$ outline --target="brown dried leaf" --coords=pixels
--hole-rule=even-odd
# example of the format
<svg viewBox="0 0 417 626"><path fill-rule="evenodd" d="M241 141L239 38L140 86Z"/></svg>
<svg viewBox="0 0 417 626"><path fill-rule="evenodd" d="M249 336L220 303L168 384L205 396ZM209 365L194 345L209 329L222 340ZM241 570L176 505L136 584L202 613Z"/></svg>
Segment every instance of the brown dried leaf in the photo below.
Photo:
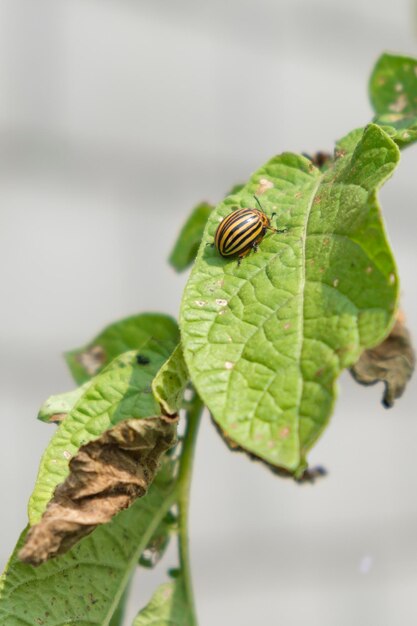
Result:
<svg viewBox="0 0 417 626"><path fill-rule="evenodd" d="M405 325L404 315L400 311L396 322L389 336L377 347L364 351L357 363L351 368L351 372L356 381L365 385L370 385L382 381L386 385L382 401L383 405L388 408L392 407L395 400L401 396L413 372L415 363L415 357L411 342L410 334Z"/></svg>
<svg viewBox="0 0 417 626"><path fill-rule="evenodd" d="M66 552L83 537L91 532L96 526L107 522L120 511L130 506L137 498L145 495L157 472L162 455L176 443L177 419L158 417L153 418L131 419L120 422L97 439L81 447L78 453L69 463L70 473L67 479L55 489L54 495L39 523L32 527L27 536L25 544L19 554L20 560L33 565L38 565L53 557Z"/></svg>

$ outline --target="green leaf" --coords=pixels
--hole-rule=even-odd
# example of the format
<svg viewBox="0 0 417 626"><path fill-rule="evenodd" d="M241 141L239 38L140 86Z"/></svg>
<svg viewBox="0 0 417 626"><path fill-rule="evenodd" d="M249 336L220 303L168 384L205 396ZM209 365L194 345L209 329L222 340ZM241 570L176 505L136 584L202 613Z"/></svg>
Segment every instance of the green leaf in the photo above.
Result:
<svg viewBox="0 0 417 626"><path fill-rule="evenodd" d="M109 623L109 626L123 626L124 617L125 613L127 600L129 595L129 584L125 588L123 593L119 601L119 603Z"/></svg>
<svg viewBox="0 0 417 626"><path fill-rule="evenodd" d="M170 354L170 349L166 344L149 337L140 347L140 357L146 355L148 363L143 364L136 351L128 352L118 357L100 374L96 376L55 433L42 457L35 487L29 502L29 518L31 526L39 521L57 485L64 481L68 473L69 460L77 453L80 447L100 436L106 430L121 421L130 418L152 417L160 414L160 409L153 396L151 386L153 378Z"/></svg>
<svg viewBox="0 0 417 626"><path fill-rule="evenodd" d="M40 409L37 418L42 421L48 423L54 423L62 421L91 384L88 380L87 382L71 391L51 396L46 400Z"/></svg>
<svg viewBox="0 0 417 626"><path fill-rule="evenodd" d="M199 247L205 226L208 218L213 208L210 204L203 202L195 207L183 227L172 251L169 258L169 263L179 272L183 271L189 267L193 262Z"/></svg>
<svg viewBox="0 0 417 626"><path fill-rule="evenodd" d="M169 511L160 523L153 536L140 557L139 563L142 567L149 568L154 568L161 559L166 551L172 534L178 532L178 521L173 512Z"/></svg>
<svg viewBox="0 0 417 626"><path fill-rule="evenodd" d="M378 60L370 78L369 89L371 101L376 115L374 121L384 129L400 147L404 148L417 140L417 60L413 58L388 54L384 54Z"/></svg>
<svg viewBox="0 0 417 626"><path fill-rule="evenodd" d="M189 374L184 359L181 345L178 345L170 357L163 365L154 379L152 385L152 389L155 397L165 413L169 415L177 413L182 406L184 391L189 381Z"/></svg>
<svg viewBox="0 0 417 626"><path fill-rule="evenodd" d="M342 370L356 362L363 349L377 345L389 332L397 304L398 284L395 265L385 234L375 192L392 173L399 159L398 147L377 125L370 125L364 132L352 155L339 156L327 172L320 172L308 159L287 152L273 159L258 171L240 193L222 202L210 216L196 262L185 290L181 310L181 326L184 355L193 384L226 436L262 459L299 475L305 467L305 456L327 424L335 398L335 381ZM259 247L259 251L244 258L240 265L233 259L224 259L206 243L213 242L218 223L236 207L252 207L262 180L271 183L260 198L266 214L278 213L274 226L288 228L284 234L266 234Z"/></svg>
<svg viewBox="0 0 417 626"><path fill-rule="evenodd" d="M65 555L34 568L19 561L17 555L24 542L26 530L22 535L0 581L0 626L21 626L25 624L48 626L69 626L75 624L79 626L107 626L129 581L138 559L161 520L172 505L174 497L172 480L166 480L166 474L160 473L156 478L145 497L136 501L132 507L116 516L110 523L100 527L74 547Z"/></svg>
<svg viewBox="0 0 417 626"><path fill-rule="evenodd" d="M168 583L163 584L158 588L145 608L141 610L133 622L133 626L191 626L194 624L188 610L183 584L181 578L178 578Z"/></svg>
<svg viewBox="0 0 417 626"><path fill-rule="evenodd" d="M178 327L174 319L166 315L155 313L145 313L124 319L107 327L89 343L81 348L65 353L66 362L76 382L82 384L98 373L116 357L130 350L141 350L151 338L156 342L160 342L172 351L178 343L179 339Z"/></svg>

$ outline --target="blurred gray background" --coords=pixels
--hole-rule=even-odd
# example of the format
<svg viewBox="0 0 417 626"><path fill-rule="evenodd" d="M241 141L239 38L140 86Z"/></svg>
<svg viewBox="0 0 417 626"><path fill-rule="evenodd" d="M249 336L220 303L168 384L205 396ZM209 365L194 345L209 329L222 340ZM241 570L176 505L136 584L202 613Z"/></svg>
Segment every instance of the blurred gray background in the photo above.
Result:
<svg viewBox="0 0 417 626"><path fill-rule="evenodd" d="M412 1L257 0L165 1L119 0L0 0L0 136L1 410L2 448L0 458L1 536L0 561L4 564L26 519L26 503L34 483L39 457L54 429L34 419L44 398L73 386L60 353L88 341L108 323L141 310L158 310L177 315L185 276L177 276L165 261L188 210L201 199L217 202L234 183L244 181L261 163L282 150L309 151L332 149L335 139L370 120L366 81L377 56L385 50L417 56L416 17ZM340 397L331 424L309 459L327 466L330 475L314 486L302 486L274 477L264 468L228 451L206 416L199 437L192 494L191 527L192 560L200 626L276 626L409 626L417 624L417 558L416 377L394 409L386 412L380 404L382 387L361 388L345 374L340 381ZM412 332L417 339L416 244L417 147L405 151L398 171L380 195L401 275L404 306ZM172 547L165 562L156 571L137 575L126 624L148 600L155 585L165 579L165 568L175 565L175 551Z"/></svg>

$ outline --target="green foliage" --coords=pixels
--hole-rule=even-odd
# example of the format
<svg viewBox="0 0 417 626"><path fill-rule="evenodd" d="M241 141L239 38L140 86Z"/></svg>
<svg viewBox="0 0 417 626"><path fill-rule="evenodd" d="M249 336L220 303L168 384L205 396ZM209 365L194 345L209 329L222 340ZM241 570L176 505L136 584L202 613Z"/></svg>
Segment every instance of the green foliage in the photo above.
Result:
<svg viewBox="0 0 417 626"><path fill-rule="evenodd" d="M188 610L182 579L178 577L174 580L158 587L150 601L146 607L142 609L134 621L132 626L191 626L192 622Z"/></svg>
<svg viewBox="0 0 417 626"><path fill-rule="evenodd" d="M178 486L178 454L168 456L146 496L138 501L128 510L121 513L108 524L99 527L65 555L50 561L36 569L19 561L17 556L24 542L26 531L19 541L2 580L0 591L0 624L21 624L20 616L28 614L46 624L63 625L76 622L81 625L92 623L117 626L121 624L127 587L132 571L138 562L145 563L147 557L156 560L163 553L170 535L178 530L170 510L177 498ZM178 361L182 358L180 348L176 350L177 357L172 360L168 359L178 337L177 325L167 316L155 316L155 332L152 332L152 315L142 315L115 324L88 345L87 349L99 343L113 355L118 346L135 345L140 349L117 355L102 371L76 390L50 398L42 407L41 416L47 420L58 412L67 414L51 441L42 459L37 482L29 506L31 524L38 522L56 486L64 480L68 472L68 461L83 444L96 438L108 428L127 418L160 415L160 409L152 393L151 382L161 365ZM175 388L175 381L170 379L169 391L181 404L182 398L180 390ZM61 590L71 588L71 600ZM169 375L169 368L164 367L161 377ZM176 376L182 390L184 382ZM30 597L26 592L28 585L31 590ZM78 599L72 602L72 593Z"/></svg>
<svg viewBox="0 0 417 626"><path fill-rule="evenodd" d="M81 348L66 353L65 358L75 380L78 384L82 384L98 373L105 367L117 356L129 350L140 350L147 345L149 339L153 339L155 343L160 342L170 353L178 343L179 339L178 327L175 321L169 316L157 313L144 313L122 320L109 326L90 342Z"/></svg>
<svg viewBox="0 0 417 626"><path fill-rule="evenodd" d="M91 380L87 381L87 382L71 391L51 396L46 400L39 410L38 417L39 420L47 423L59 421L63 419L74 406L91 384Z"/></svg>
<svg viewBox="0 0 417 626"><path fill-rule="evenodd" d="M169 260L170 264L178 271L182 271L188 268L193 262L199 247L204 229L209 215L214 206L203 202L195 207L182 229L175 245L170 255Z"/></svg>
<svg viewBox="0 0 417 626"><path fill-rule="evenodd" d="M374 121L383 127L386 131L400 147L406 147L417 140L417 60L409 57L385 54L380 57L371 75L369 87L370 98L376 115Z"/></svg>
<svg viewBox="0 0 417 626"><path fill-rule="evenodd" d="M113 614L109 623L109 626L122 626L124 618L125 613L125 609L128 596L131 586L127 585L124 590L117 607Z"/></svg>
<svg viewBox="0 0 417 626"><path fill-rule="evenodd" d="M177 517L170 510L162 520L151 539L149 543L146 547L139 560L140 565L147 568L153 568L163 556L167 548L172 535L178 532L178 522Z"/></svg>
<svg viewBox="0 0 417 626"><path fill-rule="evenodd" d="M399 159L398 147L378 126L370 125L364 132L352 155L337 158L333 167L322 173L305 158L289 153L276 157L255 173L242 191L221 203L210 216L199 253L184 294L181 312L181 325L184 354L193 384L227 437L268 462L294 472L305 469L305 456L326 425L334 402L335 380L342 370L355 362L363 349L381 341L390 329L397 301L398 288L395 265L385 236L375 192L391 174ZM257 252L247 257L239 264L234 260L224 259L206 243L211 243L220 220L236 207L253 206L253 197L266 180L269 184L262 196L262 206L268 215L278 212L278 227L286 226L287 232L281 235L267 234Z"/></svg>
<svg viewBox="0 0 417 626"><path fill-rule="evenodd" d="M181 345L179 345L161 368L153 381L152 386L154 395L157 400L166 414L173 414L178 412L181 407L184 392L189 380L189 376L183 356Z"/></svg>
<svg viewBox="0 0 417 626"><path fill-rule="evenodd" d="M152 417L160 414L160 410L151 392L151 384L154 376L169 355L169 350L153 339L149 339L141 347L141 354L145 352L150 361L147 365L139 364L136 351L127 352L118 357L100 374L96 376L61 424L53 437L42 458L35 487L29 502L29 518L31 525L38 522L53 494L55 487L68 476L69 461L77 452L81 446L98 437L106 430L121 421L130 418Z"/></svg>
<svg viewBox="0 0 417 626"><path fill-rule="evenodd" d="M145 498L137 500L131 508L119 514L108 524L98 527L92 534L85 538L68 553L37 568L19 562L17 555L24 542L26 531L22 534L0 582L0 626L21 626L28 623L46 626L68 626L73 623L79 626L107 626L141 554L159 523L174 502L175 484L169 471L162 471L157 477Z"/></svg>

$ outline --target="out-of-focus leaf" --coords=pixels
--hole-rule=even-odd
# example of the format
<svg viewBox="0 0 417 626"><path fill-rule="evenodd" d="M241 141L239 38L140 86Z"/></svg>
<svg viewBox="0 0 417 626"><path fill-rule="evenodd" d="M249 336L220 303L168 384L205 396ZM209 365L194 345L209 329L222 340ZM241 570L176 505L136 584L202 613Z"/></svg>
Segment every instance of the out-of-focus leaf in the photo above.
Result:
<svg viewBox="0 0 417 626"><path fill-rule="evenodd" d="M179 344L167 361L163 365L152 382L152 390L157 401L165 414L176 414L181 407L183 399L184 391L189 381L189 376L183 355L181 345Z"/></svg>
<svg viewBox="0 0 417 626"><path fill-rule="evenodd" d="M29 519L31 525L38 523L57 485L66 479L69 469L69 462L76 454L80 447L99 437L109 428L126 419L150 417L160 414L160 409L153 396L151 385L155 374L170 355L170 340L166 344L151 338L142 344L139 353L135 351L128 352L118 357L102 372L94 378L90 385L58 428L42 457L35 487L29 502ZM149 362L145 365L142 358L137 358L146 355Z"/></svg>
<svg viewBox="0 0 417 626"><path fill-rule="evenodd" d="M176 443L176 432L177 420L155 417L154 418L130 419L122 421L98 438L81 447L76 455L69 463L69 474L65 481L56 488L53 497L39 523L33 526L28 533L25 544L18 555L21 560L36 566L55 556L65 553L84 536L92 532L97 525L107 523L118 513L131 505L136 499L145 495L159 468L162 455Z"/></svg>
<svg viewBox="0 0 417 626"><path fill-rule="evenodd" d="M133 622L133 626L194 626L194 621L191 616L187 604L181 576L172 581L161 585L156 591L148 604L139 613Z"/></svg>
<svg viewBox="0 0 417 626"><path fill-rule="evenodd" d="M166 315L155 313L144 313L121 320L109 326L90 342L81 348L65 353L66 362L76 382L82 384L98 373L116 357L130 350L136 350L140 353L143 347L147 346L150 339L153 339L155 345L160 341L163 353L168 349L170 354L178 343L179 339L178 327L174 319ZM148 355L144 354L145 360Z"/></svg>
<svg viewBox="0 0 417 626"><path fill-rule="evenodd" d="M169 258L169 263L179 272L183 271L189 267L194 260L201 241L203 233L208 217L214 206L204 202L195 207L183 227L172 251Z"/></svg>
<svg viewBox="0 0 417 626"><path fill-rule="evenodd" d="M374 121L381 126L402 149L417 140L417 59L409 57L389 54L383 54L377 62L371 76L369 86L370 99L376 115Z"/></svg>
<svg viewBox="0 0 417 626"><path fill-rule="evenodd" d="M401 313L387 338L380 344L374 348L364 351L358 361L351 369L352 374L357 382L366 385L370 385L380 382L384 382L385 386L382 402L388 408L392 407L395 400L402 395L414 369L415 363L415 357L409 332L405 325L403 316Z"/></svg>
<svg viewBox="0 0 417 626"><path fill-rule="evenodd" d="M243 189L245 185L242 183L238 183L233 186L227 194L227 196L229 196L238 193Z"/></svg>
<svg viewBox="0 0 417 626"><path fill-rule="evenodd" d="M46 626L106 626L115 610L139 558L161 520L172 505L174 484L164 472L160 471L145 497L136 501L132 507L121 513L106 525L98 527L94 532L72 548L69 553L35 568L19 561L18 554L23 544L27 530L23 533L0 581L0 626L20 626L27 624Z"/></svg>
<svg viewBox="0 0 417 626"><path fill-rule="evenodd" d="M177 519L173 512L169 511L159 525L150 541L146 547L139 560L140 565L146 568L152 568L156 566L164 554L168 546L172 534L178 531Z"/></svg>
<svg viewBox="0 0 417 626"><path fill-rule="evenodd" d="M335 397L335 381L342 370L356 362L362 351L380 343L389 331L397 306L398 283L395 265L385 234L376 195L377 191L397 165L400 154L396 145L377 125L370 125L362 134L352 154L340 156L326 172L320 172L309 160L288 152L273 159L257 172L238 195L224 201L210 215L201 246L184 294L181 311L182 347L192 383L226 436L248 451L299 476L305 471L305 456L328 423ZM261 205L269 216L278 212L274 225L288 227L284 234L266 234L257 253L248 255L239 265L235 259L224 259L210 246L219 223L236 206L253 207L253 195L259 192L260 184L264 189Z"/></svg>
<svg viewBox="0 0 417 626"><path fill-rule="evenodd" d="M91 384L88 380L87 382L71 391L51 396L46 400L40 409L37 418L42 421L48 423L57 423L62 421Z"/></svg>

